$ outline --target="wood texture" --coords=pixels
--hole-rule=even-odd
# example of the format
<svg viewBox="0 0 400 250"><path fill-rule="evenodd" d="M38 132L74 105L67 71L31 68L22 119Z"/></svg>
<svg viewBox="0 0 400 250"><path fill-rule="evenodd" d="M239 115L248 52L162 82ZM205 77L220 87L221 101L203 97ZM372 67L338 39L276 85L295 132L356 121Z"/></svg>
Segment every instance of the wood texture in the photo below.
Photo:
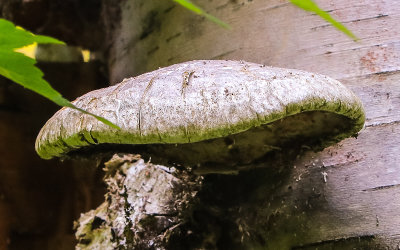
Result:
<svg viewBox="0 0 400 250"><path fill-rule="evenodd" d="M363 236L372 239L377 245L368 249L378 249L386 247L394 248L398 246L400 218L396 211L400 204L400 198L398 190L400 178L397 174L400 157L398 149L392 145L398 145L400 128L399 123L368 127L361 133L357 139L348 139L319 153L308 152L289 166L291 168L289 176L274 195L278 200L273 199L276 206L275 211L280 211L269 242L277 245L289 238L293 241L280 249L286 249L296 246L304 246L316 244L315 247L327 245L338 239L346 240L350 247L352 237ZM285 233L285 228L301 217L301 222L292 234Z"/></svg>
<svg viewBox="0 0 400 250"><path fill-rule="evenodd" d="M317 1L321 6L350 28L361 40L357 44L315 15L300 10L285 1L274 0L266 2L261 0L247 1L236 1L220 0L204 4L204 9L221 18L232 26L233 30L226 30L172 3L156 4L152 1L126 1L123 5L123 17L120 30L115 33L117 38L113 48L121 53L115 55L119 60L113 62L111 69L112 79L120 80L124 77L153 70L158 67L195 59L225 59L244 60L273 66L302 69L327 75L339 79L380 72L396 71L400 65L398 61L399 47L398 39L400 35L396 25L400 22L400 4L395 1L384 1L362 0L353 5L343 0L327 1ZM134 29L127 29L129 25L135 26L139 23L145 23ZM137 15L128 15L132 11L137 11Z"/></svg>
<svg viewBox="0 0 400 250"><path fill-rule="evenodd" d="M244 60L274 66L302 69L327 75L342 81L353 90L363 101L367 116L367 127L360 134L358 139L349 139L320 153L306 153L290 164L285 163L289 168L287 173L277 166L264 176L267 183L259 186L258 196L250 196L239 217L244 219L238 228L251 230L255 234L247 240L264 249L330 249L334 248L395 249L399 247L400 221L398 210L400 202L398 190L400 182L399 147L400 95L398 84L400 77L400 57L399 42L400 2L392 0L364 0L360 1L330 0L317 1L320 6L346 25L360 38L360 42L354 42L316 16L298 9L284 1L241 0L237 1L220 0L208 2L202 6L205 10L227 22L233 27L232 31L224 30L200 17L170 3L157 4L153 1L127 1L122 4L122 19L120 29L116 29L113 35L115 43L111 48L110 69L112 82L117 82L126 76L135 75L174 63L196 59L229 59ZM233 190L244 183L239 184L231 186Z"/></svg>

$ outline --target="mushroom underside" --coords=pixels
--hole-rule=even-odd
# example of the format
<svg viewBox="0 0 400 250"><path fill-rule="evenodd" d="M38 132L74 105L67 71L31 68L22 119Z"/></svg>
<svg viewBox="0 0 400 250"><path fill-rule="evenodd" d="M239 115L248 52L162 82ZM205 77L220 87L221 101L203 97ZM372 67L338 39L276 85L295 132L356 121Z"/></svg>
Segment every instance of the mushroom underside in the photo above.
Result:
<svg viewBox="0 0 400 250"><path fill-rule="evenodd" d="M232 167L251 164L260 161L272 153L297 148L309 148L315 150L320 150L345 138L354 134L354 121L345 116L330 112L322 111L309 111L283 118L267 124L252 128L246 131L224 137L211 139L192 143L174 144L152 144L148 145L138 144L97 144L75 150L68 153L68 157L92 156L97 154L128 153L135 153L140 154L145 158L150 159L154 163L170 165L201 166L208 168L223 165L228 167Z"/></svg>

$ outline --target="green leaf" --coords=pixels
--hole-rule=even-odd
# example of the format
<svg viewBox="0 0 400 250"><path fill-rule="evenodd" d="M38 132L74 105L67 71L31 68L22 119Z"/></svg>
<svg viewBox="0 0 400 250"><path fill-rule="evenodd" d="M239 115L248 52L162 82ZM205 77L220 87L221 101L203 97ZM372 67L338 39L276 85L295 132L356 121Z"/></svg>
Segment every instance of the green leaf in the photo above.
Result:
<svg viewBox="0 0 400 250"><path fill-rule="evenodd" d="M46 81L42 79L43 73L36 67L34 65L36 61L34 59L27 57L23 54L11 51L0 50L0 74L27 88L36 92L49 99L53 101L60 106L64 106L65 102L61 100L61 95L50 86Z"/></svg>
<svg viewBox="0 0 400 250"><path fill-rule="evenodd" d="M15 49L31 44L35 42L40 43L51 43L64 44L64 43L51 37L35 35L21 28L16 27L14 24L4 19L0 19L0 74L9 79L45 97L59 105L69 107L80 111L86 114L91 115L102 122L114 128L120 129L118 126L103 118L88 112L77 107L64 98L60 93L53 89L47 81L43 79L43 73L39 68L35 67L35 60L15 51Z"/></svg>
<svg viewBox="0 0 400 250"><path fill-rule="evenodd" d="M23 29L24 28L17 27L11 22L0 18L0 49L3 50L20 48L31 44L35 42L40 43L52 43L63 44L65 43L54 38L39 35L35 35Z"/></svg>
<svg viewBox="0 0 400 250"><path fill-rule="evenodd" d="M348 29L341 23L337 21L328 13L319 8L319 7L316 3L311 0L290 0L291 3L295 5L304 10L315 13L316 14L333 25L336 28L344 33L355 41L359 40L360 39L356 36Z"/></svg>
<svg viewBox="0 0 400 250"><path fill-rule="evenodd" d="M187 9L199 15L201 15L213 22L219 25L224 28L228 29L232 29L230 25L215 17L207 13L199 7L194 4L189 0L174 0L172 1L176 2Z"/></svg>

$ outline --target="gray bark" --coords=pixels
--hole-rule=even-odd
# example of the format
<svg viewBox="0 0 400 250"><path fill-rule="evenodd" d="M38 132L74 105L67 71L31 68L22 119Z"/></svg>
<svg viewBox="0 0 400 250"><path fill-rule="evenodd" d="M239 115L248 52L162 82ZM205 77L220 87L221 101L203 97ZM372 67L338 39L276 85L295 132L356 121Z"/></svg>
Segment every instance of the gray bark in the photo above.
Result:
<svg viewBox="0 0 400 250"><path fill-rule="evenodd" d="M114 155L112 159L105 164L106 175L105 179L108 189L105 202L95 210L82 215L76 226L77 230L76 235L79 241L77 249L154 249L165 248L166 243L175 242L169 238L174 238L178 228L183 232L185 223L192 214L190 213L197 199L196 194L203 178L192 175L188 172L144 162L139 155L124 154L120 156ZM185 234L189 233L186 229Z"/></svg>
<svg viewBox="0 0 400 250"><path fill-rule="evenodd" d="M399 163L400 143L400 88L398 84L400 77L399 23L400 3L396 1L363 0L359 2L339 0L318 1L319 5L349 27L362 41L355 43L319 18L280 1L212 1L203 6L206 10L230 23L234 27L232 31L220 29L213 24L168 2L131 0L121 4L121 26L114 31L109 63L112 80L114 84L127 76L135 75L169 64L195 59L234 59L251 61L268 65L302 69L327 75L342 81L362 99L367 113L366 127L356 139L348 139L320 152L289 152L286 156L279 155L262 169L241 172L238 176L206 175L196 196L206 209L196 221L200 221L209 226L199 227L197 237L210 239L207 246L203 240L193 241L189 248L251 249L255 248L270 249L353 249L398 249L400 240L400 217L398 211L400 200L398 192L400 181Z"/></svg>

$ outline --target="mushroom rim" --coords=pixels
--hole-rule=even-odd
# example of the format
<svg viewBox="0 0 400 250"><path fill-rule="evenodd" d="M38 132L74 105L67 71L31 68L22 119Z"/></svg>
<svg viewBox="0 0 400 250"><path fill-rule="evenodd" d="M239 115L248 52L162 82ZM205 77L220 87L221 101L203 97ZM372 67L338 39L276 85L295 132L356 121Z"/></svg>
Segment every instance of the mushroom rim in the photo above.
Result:
<svg viewBox="0 0 400 250"><path fill-rule="evenodd" d="M354 134L355 122L357 121L336 113L316 110L318 111L308 111L278 119L272 122L255 127L252 127L244 131L224 137L213 138L201 141L190 143L158 143L146 145L147 144L115 144L111 143L93 144L87 147L79 148L68 152L62 157L75 159L90 158L100 156L108 156L115 153L133 153L142 155L146 159L151 159L153 163L167 165L183 165L187 162L186 166L199 166L224 165L231 169L242 167L261 160L275 152L282 151L293 150L301 148L311 149L315 151L319 151L338 142L347 137L356 137L358 129ZM192 154L201 157L204 153L201 148L209 147L228 147L236 140L242 136L254 134L252 138L246 140L254 142L254 140L259 138L260 133L273 135L278 132L285 133L285 129L294 123L298 123L299 121L303 123L288 140L284 141L285 134L271 138L266 135L271 140L270 149L260 154L249 162L242 162L235 154L240 153L234 150L232 156L229 149L217 149L217 153L211 156L215 161L206 161L210 156L206 154L205 159L195 160L191 162L184 159L192 158ZM315 122L307 119L317 117L322 115L324 120ZM247 152L240 145L238 151L242 150L242 154L254 155L253 152ZM256 147L262 147L264 142L255 142ZM228 159L232 157L233 162L223 160L217 163L215 160ZM181 152L187 152L178 157L177 156ZM199 144L200 146L200 151L192 153L198 149ZM280 142L274 144L274 140ZM218 159L220 153L222 159ZM242 137L242 146L244 142Z"/></svg>
<svg viewBox="0 0 400 250"><path fill-rule="evenodd" d="M251 106L244 111L243 117L240 112L229 114L241 116L236 123L229 123L229 119L206 119L199 125L185 117L180 120L168 120L161 121L163 126L150 126L148 130L142 130L140 125L141 109L128 113L127 118L139 120L139 124L130 124L126 126L115 121L114 113L107 118L116 123L122 128L121 130L111 129L86 115L82 115L76 111L64 108L58 111L45 125L39 133L35 146L37 153L44 159L62 156L75 149L95 144L111 143L130 144L141 144L154 143L171 144L193 142L222 137L232 134L236 134L261 125L271 123L277 120L304 112L317 111L326 111L347 117L353 121L353 130L346 132L347 136L355 134L362 128L365 121L365 115L361 101L350 91L337 81L325 76L320 75L315 77L317 85L316 92L312 92L316 89L306 87L306 93L298 97L295 92L288 98L284 95L277 98L276 104L271 107L264 107L260 110ZM296 70L292 70L297 74L292 74L290 69L277 69L284 71L283 79L287 80L286 72L291 77L300 76L302 83L307 84L307 77L315 78L313 73ZM182 70L182 67L192 67L191 63L184 63L162 68L163 72L176 68ZM77 101L90 99L93 95L98 94L100 90L95 90L77 99ZM73 122L74 128L64 122L72 120L67 117L76 117ZM125 85L116 85L108 90L113 92ZM150 72L140 76L149 78L154 73ZM261 65L250 63L249 65L258 69ZM154 110L148 109L148 115L156 114ZM195 61L194 64L205 63L208 61ZM263 83L272 84L269 80L263 79ZM293 91L287 84L284 90ZM324 90L325 86L331 87L330 91ZM156 120L148 124L157 124ZM237 67L243 67L241 62ZM218 110L211 110L211 112L218 112ZM152 78L148 84L152 84ZM125 81L126 86L129 81ZM146 93L147 86L143 94ZM222 62L214 62L221 64ZM89 109L88 111L95 112Z"/></svg>
<svg viewBox="0 0 400 250"><path fill-rule="evenodd" d="M248 121L242 121L242 124L229 125L203 132L196 137L191 137L192 140L182 141L180 134L175 136L174 140L157 141L151 140L155 137L160 138L160 134L133 142L137 137L137 135L129 133L129 131L121 131L126 133L118 136L127 139L131 140L127 143L118 143L115 139L108 140L109 136L111 137L120 132L113 129L106 131L88 131L84 130L72 135L68 138L58 138L58 140L52 143L47 142L43 145L43 141L37 140L35 147L39 155L44 159L50 159L56 157L62 157L66 155L71 151L75 151L79 148L101 144L138 144L142 145L147 144L179 144L192 143L211 139L220 138L232 134L240 133L248 130L252 128L272 123L283 118L307 112L327 112L348 118L350 122L350 126L348 130L341 133L340 140L355 135L363 128L365 121L365 113L361 102L357 98L351 103L343 103L339 101L335 102L328 102L322 98L304 101L307 103L287 105L284 111L273 112L264 117L256 116L257 119ZM183 138L188 135L183 132ZM177 141L179 138L181 141ZM101 139L99 138L105 136Z"/></svg>

